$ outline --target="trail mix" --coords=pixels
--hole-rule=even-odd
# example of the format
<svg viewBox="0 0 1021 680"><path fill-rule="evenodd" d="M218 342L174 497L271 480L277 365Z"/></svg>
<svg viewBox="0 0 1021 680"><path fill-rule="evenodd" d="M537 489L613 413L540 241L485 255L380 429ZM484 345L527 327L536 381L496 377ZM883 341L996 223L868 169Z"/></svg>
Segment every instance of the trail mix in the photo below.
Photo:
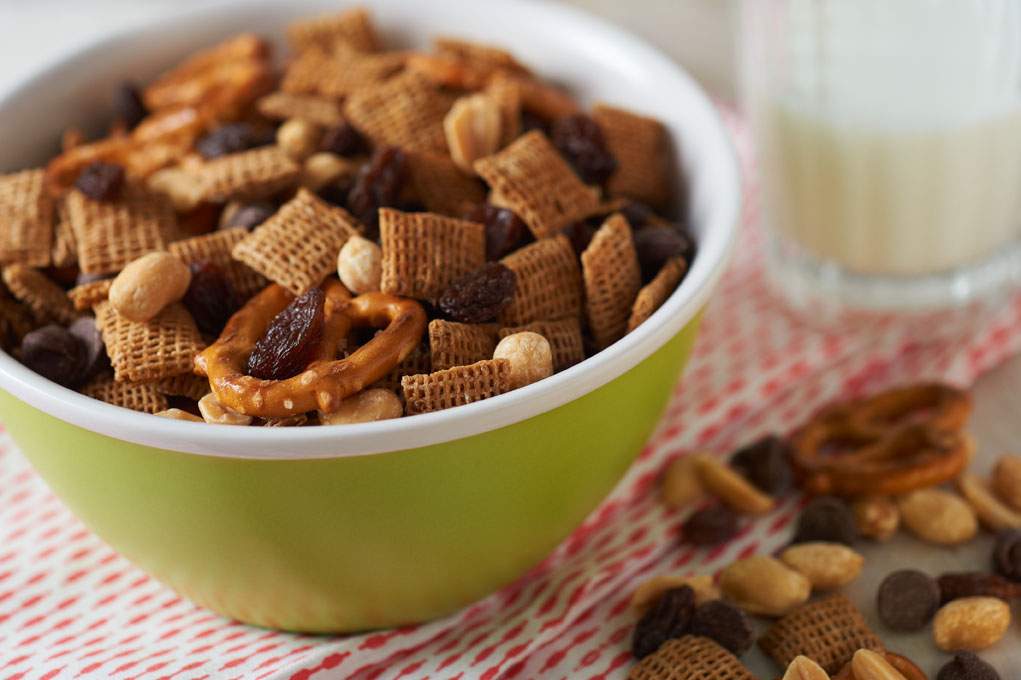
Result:
<svg viewBox="0 0 1021 680"><path fill-rule="evenodd" d="M503 394L566 369L610 345L648 319L681 283L695 251L686 225L663 218L682 203L670 170L670 140L664 124L646 116L598 102L589 112L501 48L443 37L429 51L385 50L364 9L292 23L287 32L292 53L281 73L273 67L269 42L245 33L198 52L141 88L125 82L113 94L109 134L91 142L75 127L64 131L62 153L43 167L0 176L0 347L52 381L110 403L167 417L227 424L275 426L361 422L439 410Z"/></svg>

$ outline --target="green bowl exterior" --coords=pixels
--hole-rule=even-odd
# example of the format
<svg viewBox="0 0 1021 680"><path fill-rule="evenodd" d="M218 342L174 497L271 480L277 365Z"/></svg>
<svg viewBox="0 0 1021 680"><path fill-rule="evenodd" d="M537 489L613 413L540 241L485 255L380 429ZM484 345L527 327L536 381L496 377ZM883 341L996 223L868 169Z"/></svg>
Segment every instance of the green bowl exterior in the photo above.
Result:
<svg viewBox="0 0 1021 680"><path fill-rule="evenodd" d="M610 491L650 436L690 353L701 314L660 349L631 370L593 392L546 413L497 430L436 445L380 454L305 460L253 460L189 454L129 443L79 428L40 411L0 389L0 413L14 441L66 505L116 551L191 601L225 616L265 627L312 632L348 632L420 622L450 613L523 575L569 535Z"/></svg>

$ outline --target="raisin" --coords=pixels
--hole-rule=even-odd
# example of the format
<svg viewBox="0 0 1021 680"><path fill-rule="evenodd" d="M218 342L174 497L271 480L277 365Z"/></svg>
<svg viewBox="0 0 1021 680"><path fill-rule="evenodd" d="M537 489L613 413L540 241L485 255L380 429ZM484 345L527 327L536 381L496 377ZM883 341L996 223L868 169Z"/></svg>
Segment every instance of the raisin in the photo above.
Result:
<svg viewBox="0 0 1021 680"><path fill-rule="evenodd" d="M749 650L753 641L753 631L749 615L740 607L727 601L718 599L709 601L697 607L692 617L690 629L691 634L710 638L715 641L735 655L740 656Z"/></svg>
<svg viewBox="0 0 1021 680"><path fill-rule="evenodd" d="M318 194L322 199L330 203L339 207L346 208L350 193L355 181L353 177L342 177L337 180L319 189Z"/></svg>
<svg viewBox="0 0 1021 680"><path fill-rule="evenodd" d="M617 170L617 160L606 147L603 135L597 123L590 117L584 114L576 114L555 120L551 128L551 140L554 146L573 168L584 182L592 184L602 184Z"/></svg>
<svg viewBox="0 0 1021 680"><path fill-rule="evenodd" d="M532 234L522 219L511 210L489 204L484 204L476 207L467 213L463 219L482 224L485 228L486 250L486 260L497 260L514 251L532 240Z"/></svg>
<svg viewBox="0 0 1021 680"><path fill-rule="evenodd" d="M125 171L123 166L114 163L94 162L85 166L77 175L74 185L81 193L94 200L101 201L110 201L118 198L125 184Z"/></svg>
<svg viewBox="0 0 1021 680"><path fill-rule="evenodd" d="M844 501L833 497L819 497L812 500L805 508L799 517L797 526L791 544L815 541L824 541L841 543L852 546L859 536L857 523L852 511Z"/></svg>
<svg viewBox="0 0 1021 680"><path fill-rule="evenodd" d="M514 297L517 287L517 276L511 269L498 262L488 262L480 268L472 272L445 290L438 300L438 305L441 310L455 320L464 323L480 323L494 318L510 304Z"/></svg>
<svg viewBox="0 0 1021 680"><path fill-rule="evenodd" d="M274 205L266 203L256 203L241 206L236 209L225 226L225 228L245 227L250 231L261 224L275 213L277 209Z"/></svg>
<svg viewBox="0 0 1021 680"><path fill-rule="evenodd" d="M211 159L247 150L256 146L258 141L253 127L246 123L232 123L220 126L198 140L195 145L196 150L206 159Z"/></svg>
<svg viewBox="0 0 1021 680"><path fill-rule="evenodd" d="M522 110L520 117L520 126L522 135L533 130L539 130L548 137L550 134L550 122L546 119L531 111L526 110Z"/></svg>
<svg viewBox="0 0 1021 680"><path fill-rule="evenodd" d="M80 374L76 382L80 384L85 384L101 371L109 366L109 360L101 334L97 328L93 317L87 316L74 320L67 330L81 342L84 352L84 360L80 368Z"/></svg>
<svg viewBox="0 0 1021 680"><path fill-rule="evenodd" d="M641 267L643 281L647 282L653 279L667 260L678 256L689 262L694 251L692 241L679 231L671 227L653 226L645 226L633 232L633 239L638 259Z"/></svg>
<svg viewBox="0 0 1021 680"><path fill-rule="evenodd" d="M279 380L293 377L303 371L313 359L322 337L324 322L325 295L319 288L313 288L296 298L272 320L264 335L260 338L248 360L247 371L249 375L260 379Z"/></svg>
<svg viewBox="0 0 1021 680"><path fill-rule="evenodd" d="M730 465L756 487L773 496L779 496L791 489L793 485L793 473L790 461L790 449L786 441L775 435L769 435L736 451L730 461Z"/></svg>
<svg viewBox="0 0 1021 680"><path fill-rule="evenodd" d="M1021 529L1009 528L998 532L994 543L993 554L993 561L996 571L1005 577L1013 581L1021 581Z"/></svg>
<svg viewBox="0 0 1021 680"><path fill-rule="evenodd" d="M22 341L21 350L22 361L31 369L52 381L66 387L73 387L80 383L83 365L86 360L85 348L79 339L60 325L50 324L27 333Z"/></svg>
<svg viewBox="0 0 1021 680"><path fill-rule="evenodd" d="M736 514L726 506L721 505L705 508L694 512L684 524L681 533L682 539L692 544L702 546L710 546L722 544L729 540L738 532L738 519Z"/></svg>
<svg viewBox="0 0 1021 680"><path fill-rule="evenodd" d="M895 631L908 632L920 630L933 618L940 604L940 588L936 581L924 573L914 570L899 570L888 575L881 584L877 592L877 611L880 619L890 628Z"/></svg>
<svg viewBox="0 0 1021 680"><path fill-rule="evenodd" d="M937 580L941 595L941 604L956 599L975 596L997 597L1004 600L1008 600L1021 596L1021 584L1016 584L999 575L982 572L949 572L941 575Z"/></svg>
<svg viewBox="0 0 1021 680"><path fill-rule="evenodd" d="M647 224L650 219L654 217L654 212L647 204L637 201L631 201L620 209L620 213L626 218L632 230L636 230Z"/></svg>
<svg viewBox="0 0 1021 680"><path fill-rule="evenodd" d="M114 94L113 105L114 117L125 125L128 130L135 128L148 113L138 87L133 83L125 81L118 86Z"/></svg>
<svg viewBox="0 0 1021 680"><path fill-rule="evenodd" d="M591 241L598 228L584 221L574 221L563 228L562 233L567 236L576 255L580 257Z"/></svg>
<svg viewBox="0 0 1021 680"><path fill-rule="evenodd" d="M971 651L965 650L958 650L955 654L953 659L945 664L938 673L936 680L1001 680L1001 677L994 668Z"/></svg>
<svg viewBox="0 0 1021 680"><path fill-rule="evenodd" d="M399 147L387 146L379 148L361 169L347 198L347 208L366 228L366 238L374 240L378 232L378 210L382 207L397 207L400 203L400 192L408 177L408 167L405 155Z"/></svg>
<svg viewBox="0 0 1021 680"><path fill-rule="evenodd" d="M219 335L228 320L238 309L238 300L231 279L218 265L209 261L198 261L190 264L191 280L182 302L194 319L200 331L209 335Z"/></svg>
<svg viewBox="0 0 1021 680"><path fill-rule="evenodd" d="M365 141L361 134L349 123L327 128L324 132L319 147L324 151L347 157L356 155L365 149Z"/></svg>
<svg viewBox="0 0 1021 680"><path fill-rule="evenodd" d="M655 600L651 607L635 626L632 643L632 653L636 659L641 659L655 652L668 639L679 638L687 633L695 607L694 589L686 585L667 591Z"/></svg>

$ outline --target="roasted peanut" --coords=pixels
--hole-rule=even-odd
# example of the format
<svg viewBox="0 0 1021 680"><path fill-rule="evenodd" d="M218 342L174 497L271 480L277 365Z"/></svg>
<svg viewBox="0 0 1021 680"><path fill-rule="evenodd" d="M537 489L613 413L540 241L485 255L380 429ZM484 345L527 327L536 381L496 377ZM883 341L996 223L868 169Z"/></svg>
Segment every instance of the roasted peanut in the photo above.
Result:
<svg viewBox="0 0 1021 680"><path fill-rule="evenodd" d="M357 295L381 290L382 252L380 246L372 241L359 236L353 236L345 242L338 255L337 265L338 275L342 283L353 293Z"/></svg>
<svg viewBox="0 0 1021 680"><path fill-rule="evenodd" d="M1014 511L995 496L988 483L983 479L974 474L966 473L958 477L957 484L958 488L976 514L983 525L994 531L1006 528L1016 528L1021 527L1021 513Z"/></svg>
<svg viewBox="0 0 1021 680"><path fill-rule="evenodd" d="M957 495L939 488L923 488L910 493L900 498L898 504L902 520L906 528L923 540L946 545L961 543L970 540L976 533L978 526L975 514L970 505Z"/></svg>
<svg viewBox="0 0 1021 680"><path fill-rule="evenodd" d="M642 581L634 591L630 603L631 608L637 615L643 615L657 598L668 590L686 585L691 587L695 594L695 602L696 606L720 597L719 591L714 584L712 577L708 575L682 576L664 574Z"/></svg>
<svg viewBox="0 0 1021 680"><path fill-rule="evenodd" d="M706 496L706 492L702 485L695 467L695 457L691 455L683 455L671 462L664 471L660 484L660 499L663 504L672 509L676 509L694 504Z"/></svg>
<svg viewBox="0 0 1021 680"><path fill-rule="evenodd" d="M178 408L171 408L155 413L155 415L166 418L190 421L199 422L204 422L202 418Z"/></svg>
<svg viewBox="0 0 1021 680"><path fill-rule="evenodd" d="M853 500L851 506L861 535L870 538L881 541L887 540L895 534L900 522L900 514L896 504L891 499L884 496L866 496Z"/></svg>
<svg viewBox="0 0 1021 680"><path fill-rule="evenodd" d="M540 334L526 331L509 335L501 339L494 350L493 359L507 359L510 363L509 379L512 389L516 389L553 375L552 353L550 345L546 338Z"/></svg>
<svg viewBox="0 0 1021 680"><path fill-rule="evenodd" d="M325 425L336 425L362 423L397 418L403 414L403 406L398 396L390 390L375 388L362 391L342 401L338 409L330 414L320 413L320 422Z"/></svg>
<svg viewBox="0 0 1021 680"><path fill-rule="evenodd" d="M444 129L451 156L455 163L466 172L474 173L473 164L475 160L496 153L501 135L501 116L499 107L490 97L482 93L464 96L457 100L446 115L443 122Z"/></svg>
<svg viewBox="0 0 1021 680"><path fill-rule="evenodd" d="M811 584L807 578L776 559L765 555L756 555L735 562L728 566L721 572L718 585L722 596L754 614L777 617L782 616L809 599L811 591Z"/></svg>
<svg viewBox="0 0 1021 680"><path fill-rule="evenodd" d="M996 643L1008 629L1011 619L1010 609L1006 602L997 598L989 597L970 597L954 600L946 604L937 612L933 622L933 637L938 647L946 651L954 651L960 649L975 651L986 648Z"/></svg>
<svg viewBox="0 0 1021 680"><path fill-rule="evenodd" d="M904 676L881 655L869 649L859 649L852 658L851 667L855 680L906 680Z"/></svg>
<svg viewBox="0 0 1021 680"><path fill-rule="evenodd" d="M830 677L823 668L818 665L815 661L803 655L799 655L792 660L783 676L783 680L830 680Z"/></svg>
<svg viewBox="0 0 1021 680"><path fill-rule="evenodd" d="M216 424L245 426L251 424L253 419L251 416L242 414L223 404L217 399L214 393L210 392L198 401L198 407L205 422Z"/></svg>
<svg viewBox="0 0 1021 680"><path fill-rule="evenodd" d="M126 265L114 280L109 291L109 299L114 308L125 318L138 322L144 322L154 317L169 304L180 299L188 289L191 277L189 267L178 258L166 252L158 251L143 256Z"/></svg>
<svg viewBox="0 0 1021 680"><path fill-rule="evenodd" d="M756 488L736 472L710 454L698 454L695 458L695 467L702 485L710 492L735 509L750 514L763 514L772 508L774 502L772 498Z"/></svg>
<svg viewBox="0 0 1021 680"><path fill-rule="evenodd" d="M356 176L360 165L355 162L335 154L327 152L319 152L311 155L303 161L300 184L313 191L318 191L327 185L342 178Z"/></svg>
<svg viewBox="0 0 1021 680"><path fill-rule="evenodd" d="M1011 454L1004 454L997 461L992 472L992 485L993 489L1000 499L1014 510L1021 511L1021 457Z"/></svg>
<svg viewBox="0 0 1021 680"><path fill-rule="evenodd" d="M864 557L845 545L820 541L797 544L786 549L781 553L780 558L787 565L808 578L814 591L826 591L841 587L855 580L860 574L865 562Z"/></svg>
<svg viewBox="0 0 1021 680"><path fill-rule="evenodd" d="M321 137L321 132L315 125L304 119L293 118L286 121L278 128L276 135L277 144L288 156L297 161L301 162L315 152Z"/></svg>
<svg viewBox="0 0 1021 680"><path fill-rule="evenodd" d="M165 195L170 201L175 211L179 213L187 213L198 207L202 200L202 185L195 174L177 166L171 166L157 171L150 175L146 180L147 187L153 192Z"/></svg>

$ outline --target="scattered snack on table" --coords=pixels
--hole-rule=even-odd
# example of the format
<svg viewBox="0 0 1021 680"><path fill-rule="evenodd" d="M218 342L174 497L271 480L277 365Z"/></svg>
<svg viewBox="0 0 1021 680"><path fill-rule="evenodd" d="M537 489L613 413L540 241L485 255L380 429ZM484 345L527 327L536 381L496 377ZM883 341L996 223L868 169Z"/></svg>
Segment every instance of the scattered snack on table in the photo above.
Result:
<svg viewBox="0 0 1021 680"><path fill-rule="evenodd" d="M646 657L632 668L628 676L628 680L757 680L732 653L711 639L693 635L685 635L677 639L671 639L662 644L656 652Z"/></svg>
<svg viewBox="0 0 1021 680"><path fill-rule="evenodd" d="M885 578L878 589L876 598L877 612L884 624L893 630L906 632L920 630L932 619L940 605L941 593L939 584L929 576L919 571L907 569L893 572Z"/></svg>
<svg viewBox="0 0 1021 680"><path fill-rule="evenodd" d="M808 600L811 593L811 583L807 578L775 558L764 555L756 555L733 562L720 572L718 584L722 597L740 606L750 613L771 617L783 616Z"/></svg>
<svg viewBox="0 0 1021 680"><path fill-rule="evenodd" d="M711 493L736 510L753 515L767 513L774 505L773 499L755 487L732 469L710 454L695 455L695 469L703 486Z"/></svg>
<svg viewBox="0 0 1021 680"><path fill-rule="evenodd" d="M725 505L717 505L704 508L692 513L684 523L681 530L681 540L699 546L712 546L721 544L730 540L738 532L738 517L735 512Z"/></svg>
<svg viewBox="0 0 1021 680"><path fill-rule="evenodd" d="M692 635L706 637L718 643L736 656L740 656L750 649L754 640L752 625L747 613L740 607L728 601L716 599L697 606L691 619L690 630Z"/></svg>
<svg viewBox="0 0 1021 680"><path fill-rule="evenodd" d="M1000 530L996 535L993 549L992 562L997 572L1009 579L1016 582L1021 581L1021 529L1011 529Z"/></svg>
<svg viewBox="0 0 1021 680"><path fill-rule="evenodd" d="M883 496L868 495L857 498L852 501L850 506L856 520L859 533L864 537L879 541L886 541L895 534L900 524L900 512L896 503L890 498Z"/></svg>
<svg viewBox="0 0 1021 680"><path fill-rule="evenodd" d="M939 609L933 620L933 638L939 648L945 651L954 651L960 649L975 651L983 649L997 643L1010 626L1011 616L1009 605L999 598L978 596L952 600Z"/></svg>
<svg viewBox="0 0 1021 680"><path fill-rule="evenodd" d="M785 440L775 434L766 436L735 451L730 459L729 464L757 488L770 495L776 497L788 492L793 488L793 473L790 462L790 447Z"/></svg>
<svg viewBox="0 0 1021 680"><path fill-rule="evenodd" d="M705 497L706 493L695 468L695 455L683 454L671 462L665 469L660 480L660 501L669 508L676 509L694 505Z"/></svg>
<svg viewBox="0 0 1021 680"><path fill-rule="evenodd" d="M790 543L821 541L841 543L847 545L853 545L859 538L857 522L848 505L841 499L823 496L812 499L799 515L795 531Z"/></svg>
<svg viewBox="0 0 1021 680"><path fill-rule="evenodd" d="M631 609L640 615L644 614L655 600L667 590L684 586L691 587L694 592L695 604L700 605L720 597L719 591L715 586L712 576L708 575L685 576L669 575L659 575L646 580L639 584L634 591L630 603Z"/></svg>
<svg viewBox="0 0 1021 680"><path fill-rule="evenodd" d="M956 485L983 525L990 530L995 531L1007 528L1021 528L1021 512L1016 511L998 499L986 480L972 473L964 473L956 479Z"/></svg>
<svg viewBox="0 0 1021 680"><path fill-rule="evenodd" d="M806 577L811 583L813 591L820 592L832 590L851 583L858 577L865 563L865 557L841 543L815 542L805 542L789 547L779 554L782 561Z"/></svg>
<svg viewBox="0 0 1021 680"><path fill-rule="evenodd" d="M829 674L813 660L803 655L799 655L793 659L787 667L782 680L830 680Z"/></svg>
<svg viewBox="0 0 1021 680"><path fill-rule="evenodd" d="M632 639L632 654L637 659L642 659L658 650L667 639L679 638L688 633L695 608L695 591L689 586L683 585L666 591L654 601L635 626Z"/></svg>
<svg viewBox="0 0 1021 680"><path fill-rule="evenodd" d="M960 598L976 596L983 596L996 597L1007 601L1021 597L1021 585L1013 582L997 574L974 571L967 572L949 572L940 575L937 580L940 592L941 604Z"/></svg>
<svg viewBox="0 0 1021 680"><path fill-rule="evenodd" d="M967 650L957 650L953 658L941 668L935 680L1001 680L1000 676L993 667L978 657L974 652Z"/></svg>
<svg viewBox="0 0 1021 680"><path fill-rule="evenodd" d="M898 506L903 524L913 534L926 541L944 545L952 545L969 541L979 529L976 514L965 500L953 493L939 488L922 488L914 491L898 499Z"/></svg>

